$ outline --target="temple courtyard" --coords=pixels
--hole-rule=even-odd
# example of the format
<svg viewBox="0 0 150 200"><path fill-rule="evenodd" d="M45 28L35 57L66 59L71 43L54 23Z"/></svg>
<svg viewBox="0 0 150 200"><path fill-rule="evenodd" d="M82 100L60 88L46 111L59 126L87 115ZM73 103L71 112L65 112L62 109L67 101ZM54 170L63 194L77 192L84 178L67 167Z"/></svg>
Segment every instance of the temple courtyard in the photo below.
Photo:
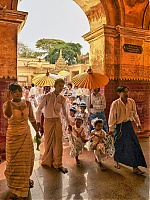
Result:
<svg viewBox="0 0 150 200"><path fill-rule="evenodd" d="M79 157L81 161L81 166L76 166L75 159L71 158L69 154L70 148L67 141L64 139L64 149L63 160L64 166L68 168L68 173L64 174L60 172L53 168L43 167L41 165L41 158L44 150L44 146L43 141L40 146L40 151L36 151L36 143L34 143L35 153L35 161L34 170L31 178L34 180L34 188L30 189L28 200L73 200L81 200L79 199L89 200L150 200L149 185L149 138L143 138L139 139L148 165L147 169L139 168L146 172L143 176L139 176L132 173L132 168L122 165L120 170L113 167L113 158L109 158L104 162L106 169L105 171L101 171L100 167L95 161L94 156L92 151L88 151L85 147L83 154ZM0 165L0 200L5 200L9 194L9 191L6 183L6 179L4 173L6 162L2 162Z"/></svg>

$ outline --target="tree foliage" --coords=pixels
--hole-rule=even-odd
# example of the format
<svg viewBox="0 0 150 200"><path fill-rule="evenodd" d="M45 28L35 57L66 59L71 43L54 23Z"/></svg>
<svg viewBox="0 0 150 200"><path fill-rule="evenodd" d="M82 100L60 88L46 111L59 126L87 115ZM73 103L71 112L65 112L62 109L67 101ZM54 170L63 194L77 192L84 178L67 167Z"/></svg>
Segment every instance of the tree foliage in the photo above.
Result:
<svg viewBox="0 0 150 200"><path fill-rule="evenodd" d="M62 55L68 65L74 64L79 62L78 61L77 55L81 55L81 50L82 46L79 43L65 42L63 40L55 39L46 39L45 38L38 40L36 43L36 48L40 48L39 49L44 51L47 52L47 56L44 58L52 64L55 64L60 54L60 49L62 49Z"/></svg>
<svg viewBox="0 0 150 200"><path fill-rule="evenodd" d="M81 50L82 46L78 43L66 42L62 40L56 39L47 39L43 38L43 39L38 40L35 45L39 52L35 51L34 51L28 47L28 46L20 42L18 44L18 55L19 57L30 58L37 58L37 57L45 55L45 60L50 62L51 64L55 64L56 60L57 61L60 54L60 49L62 49L62 55L68 65L79 63L78 59L78 55L81 55Z"/></svg>
<svg viewBox="0 0 150 200"><path fill-rule="evenodd" d="M54 48L58 45L63 45L66 43L62 40L54 39L50 39L42 38L44 39L39 39L36 43L36 48L40 49L41 50L47 51L47 54L49 52L51 48Z"/></svg>
<svg viewBox="0 0 150 200"><path fill-rule="evenodd" d="M30 58L37 58L39 56L43 55L43 51L42 53L40 52L35 51L31 49L26 45L21 42L18 42L17 51L17 53L19 57Z"/></svg>

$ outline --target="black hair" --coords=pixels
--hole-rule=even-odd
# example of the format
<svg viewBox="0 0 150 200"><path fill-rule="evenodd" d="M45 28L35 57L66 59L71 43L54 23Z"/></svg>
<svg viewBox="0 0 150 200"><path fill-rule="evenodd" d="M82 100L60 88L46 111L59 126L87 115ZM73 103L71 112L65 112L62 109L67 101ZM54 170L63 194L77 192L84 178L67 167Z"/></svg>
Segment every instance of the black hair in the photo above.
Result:
<svg viewBox="0 0 150 200"><path fill-rule="evenodd" d="M73 102L72 105L74 106L79 105L75 102Z"/></svg>
<svg viewBox="0 0 150 200"><path fill-rule="evenodd" d="M72 83L68 83L67 85L69 85L72 89Z"/></svg>
<svg viewBox="0 0 150 200"><path fill-rule="evenodd" d="M47 88L51 88L51 86L44 86L44 88L42 89L46 90Z"/></svg>
<svg viewBox="0 0 150 200"><path fill-rule="evenodd" d="M98 92L100 92L100 88L94 88L98 90Z"/></svg>
<svg viewBox="0 0 150 200"><path fill-rule="evenodd" d="M22 87L17 83L14 83L10 84L8 89L13 92L17 90L22 92Z"/></svg>
<svg viewBox="0 0 150 200"><path fill-rule="evenodd" d="M127 86L120 86L117 88L117 92L120 93L124 91L126 89L130 90L129 89Z"/></svg>
<svg viewBox="0 0 150 200"><path fill-rule="evenodd" d="M86 104L84 103L82 103L78 106L85 108L86 108Z"/></svg>
<svg viewBox="0 0 150 200"><path fill-rule="evenodd" d="M76 112L76 110L73 106L71 109L70 107L70 111L74 112L75 114Z"/></svg>
<svg viewBox="0 0 150 200"><path fill-rule="evenodd" d="M32 83L31 86L34 87L34 83Z"/></svg>
<svg viewBox="0 0 150 200"><path fill-rule="evenodd" d="M94 122L94 126L95 126L99 123L103 124L103 120L101 119L99 119Z"/></svg>
<svg viewBox="0 0 150 200"><path fill-rule="evenodd" d="M60 78L55 80L55 84L53 85L56 85L60 82L65 84L65 81L62 79Z"/></svg>

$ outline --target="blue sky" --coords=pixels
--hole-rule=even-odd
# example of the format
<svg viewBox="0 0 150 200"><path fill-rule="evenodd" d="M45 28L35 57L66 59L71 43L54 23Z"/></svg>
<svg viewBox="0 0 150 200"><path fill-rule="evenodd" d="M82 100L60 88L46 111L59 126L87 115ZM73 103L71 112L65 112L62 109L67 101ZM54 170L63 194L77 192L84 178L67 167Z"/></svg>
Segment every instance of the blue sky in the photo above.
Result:
<svg viewBox="0 0 150 200"><path fill-rule="evenodd" d="M24 27L23 28L18 37L19 41L29 46L30 48L35 49L35 45L36 41L42 38L59 39L63 40L67 42L80 43L83 47L81 50L83 54L87 53L89 50L89 45L82 37L85 33L89 32L89 23L85 14L79 6L72 0L22 0L18 6L18 10L28 12L28 17Z"/></svg>

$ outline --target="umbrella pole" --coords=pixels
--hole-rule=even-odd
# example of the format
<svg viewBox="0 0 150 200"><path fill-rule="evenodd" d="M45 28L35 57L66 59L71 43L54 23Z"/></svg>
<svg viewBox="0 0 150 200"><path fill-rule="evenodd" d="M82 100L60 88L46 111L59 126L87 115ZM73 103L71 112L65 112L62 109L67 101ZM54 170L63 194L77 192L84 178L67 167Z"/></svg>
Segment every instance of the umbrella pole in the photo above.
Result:
<svg viewBox="0 0 150 200"><path fill-rule="evenodd" d="M93 90L89 89L90 91L90 106L91 104L91 91Z"/></svg>
<svg viewBox="0 0 150 200"><path fill-rule="evenodd" d="M89 106L89 134L90 136L91 124L90 117L91 113L90 115L91 108ZM89 101L89 105L91 105L91 91L93 90L89 89L90 93Z"/></svg>

